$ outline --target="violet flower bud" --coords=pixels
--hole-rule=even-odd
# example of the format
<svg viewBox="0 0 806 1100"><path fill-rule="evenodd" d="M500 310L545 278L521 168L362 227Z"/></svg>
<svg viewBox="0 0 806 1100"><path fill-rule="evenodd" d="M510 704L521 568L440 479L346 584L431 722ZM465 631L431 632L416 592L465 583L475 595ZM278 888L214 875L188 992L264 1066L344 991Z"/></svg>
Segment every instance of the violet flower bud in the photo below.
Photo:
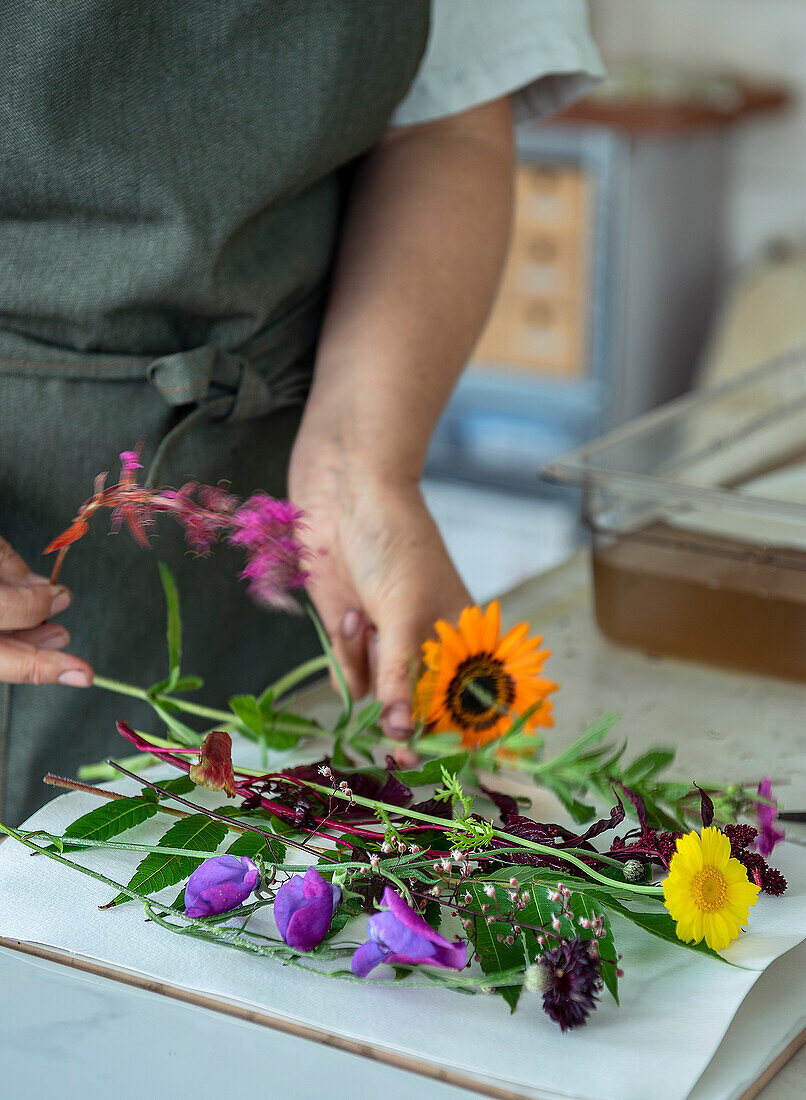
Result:
<svg viewBox="0 0 806 1100"><path fill-rule="evenodd" d="M315 868L310 867L304 877L297 875L293 876L278 889L274 903L274 918L283 941L289 946L304 952L310 952L321 943L327 933L333 916L341 900L342 894L341 888L325 880Z"/></svg>
<svg viewBox="0 0 806 1100"><path fill-rule="evenodd" d="M380 963L411 965L422 964L462 970L467 963L467 944L459 940L451 942L440 935L395 892L387 886L382 899L383 911L371 917L366 928L371 939L357 949L352 958L352 972L359 977L365 977Z"/></svg>
<svg viewBox="0 0 806 1100"><path fill-rule="evenodd" d="M208 858L192 873L185 889L185 915L194 918L224 913L239 907L257 887L260 874L255 863L246 856L222 855Z"/></svg>

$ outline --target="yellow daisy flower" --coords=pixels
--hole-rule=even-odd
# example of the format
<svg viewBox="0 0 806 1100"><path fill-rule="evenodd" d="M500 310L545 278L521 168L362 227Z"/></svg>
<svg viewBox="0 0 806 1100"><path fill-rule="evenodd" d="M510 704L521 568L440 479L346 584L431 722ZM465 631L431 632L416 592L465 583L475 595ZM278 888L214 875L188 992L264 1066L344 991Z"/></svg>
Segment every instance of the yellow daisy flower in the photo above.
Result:
<svg viewBox="0 0 806 1100"><path fill-rule="evenodd" d="M750 907L757 902L759 887L751 882L742 863L731 856L730 840L716 827L704 827L700 835L694 831L677 840L675 852L670 862L669 873L663 884L664 904L676 923L676 934L682 941L698 943L704 938L709 947L718 951L724 949L735 939L748 920Z"/></svg>
<svg viewBox="0 0 806 1100"><path fill-rule="evenodd" d="M542 703L527 722L527 729L553 726L551 702L545 697L558 687L540 675L550 651L540 651L541 637L528 638L529 625L521 622L501 637L500 603L493 601L484 612L477 606L464 609L456 627L441 619L434 625L438 637L423 644L424 671L415 691L415 715L432 731L459 731L465 747L474 748L501 737L517 717L536 703Z"/></svg>

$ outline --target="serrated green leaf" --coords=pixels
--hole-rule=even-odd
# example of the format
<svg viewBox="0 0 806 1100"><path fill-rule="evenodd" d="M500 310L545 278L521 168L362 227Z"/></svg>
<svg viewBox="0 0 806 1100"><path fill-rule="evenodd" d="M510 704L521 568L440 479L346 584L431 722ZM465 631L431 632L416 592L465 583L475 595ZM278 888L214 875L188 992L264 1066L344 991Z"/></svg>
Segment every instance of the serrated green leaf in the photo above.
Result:
<svg viewBox="0 0 806 1100"><path fill-rule="evenodd" d="M428 761L421 769L401 770L394 773L396 778L409 787L436 784L442 782L442 769L453 775L460 773L468 759L468 753L459 753L441 757Z"/></svg>
<svg viewBox="0 0 806 1100"><path fill-rule="evenodd" d="M286 860L286 847L279 841L270 839L261 833L250 831L240 835L227 849L227 854L238 856L246 856L254 860L259 857L268 863L281 864Z"/></svg>
<svg viewBox="0 0 806 1100"><path fill-rule="evenodd" d="M167 887L175 884L188 877L202 862L203 858L151 852L141 861L127 885L142 894L152 895ZM196 814L182 818L169 828L159 842L159 846L182 849L214 851L226 835L227 827L225 823L210 818L203 814ZM128 899L126 895L120 893L106 908L119 904Z"/></svg>
<svg viewBox="0 0 806 1100"><path fill-rule="evenodd" d="M352 916L345 906L340 906L334 914L330 925L325 937L325 941L331 940L342 931Z"/></svg>
<svg viewBox="0 0 806 1100"><path fill-rule="evenodd" d="M158 807L153 800L138 796L112 800L104 803L71 823L64 832L64 838L72 837L81 839L108 840L140 824L155 815ZM64 851L73 851L81 846L63 844Z"/></svg>
<svg viewBox="0 0 806 1100"><path fill-rule="evenodd" d="M193 792L196 786L187 774L183 774L173 778L159 781L159 786L174 795L182 795Z"/></svg>
<svg viewBox="0 0 806 1100"><path fill-rule="evenodd" d="M428 901L422 914L424 919L434 931L439 932L441 924L443 907L437 901Z"/></svg>
<svg viewBox="0 0 806 1100"><path fill-rule="evenodd" d="M480 959L480 966L485 974L493 974L518 968L525 968L526 962L524 947L526 936L516 936L513 945L498 941L498 935L504 937L510 934L510 924L503 920L488 924L487 918L499 914L508 914L512 906L503 887L495 887L495 899L488 898L480 884L471 882L466 885L472 899L470 906L480 913L475 922L475 947ZM522 986L504 986L498 988L497 992L514 1012L521 993ZM481 916L483 904L489 906L488 912ZM538 950L536 942L532 936L535 958Z"/></svg>
<svg viewBox="0 0 806 1100"><path fill-rule="evenodd" d="M172 690L179 678L180 672L182 633L178 591L175 580L171 571L165 562L159 561L158 566L166 601L167 616L166 637L168 651L169 669L169 682L167 690Z"/></svg>

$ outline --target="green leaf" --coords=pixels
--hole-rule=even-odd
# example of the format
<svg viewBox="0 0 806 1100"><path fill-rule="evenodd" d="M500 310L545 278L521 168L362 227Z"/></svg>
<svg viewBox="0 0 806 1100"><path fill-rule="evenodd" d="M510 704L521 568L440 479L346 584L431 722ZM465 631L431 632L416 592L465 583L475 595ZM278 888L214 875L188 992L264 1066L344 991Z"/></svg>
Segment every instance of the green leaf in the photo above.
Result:
<svg viewBox="0 0 806 1100"><path fill-rule="evenodd" d="M439 932L442 918L442 911L443 907L435 901L427 901L423 914L424 919L434 931Z"/></svg>
<svg viewBox="0 0 806 1100"><path fill-rule="evenodd" d="M618 957L610 921L602 903L594 907L587 893L573 892L568 904L577 918L584 917L590 919L603 913L605 935L597 940L599 955L602 961L602 979L617 1005L619 1004L618 979L617 975ZM581 940L589 940L594 938L593 930L576 927Z"/></svg>
<svg viewBox="0 0 806 1100"><path fill-rule="evenodd" d="M602 741L611 729L620 719L621 715L617 713L612 713L602 717L590 725L571 746L546 763L537 765L532 770L536 772L548 771L571 763L577 760L585 749Z"/></svg>
<svg viewBox="0 0 806 1100"><path fill-rule="evenodd" d="M352 916L345 906L340 906L334 914L330 925L325 937L325 941L330 940L341 932L349 921Z"/></svg>
<svg viewBox="0 0 806 1100"><path fill-rule="evenodd" d="M704 941L695 944L689 943L679 939L676 934L676 923L668 912L659 912L649 913L642 911L633 911L609 896L607 901L603 903L650 934L666 941L710 956L718 961L732 965L720 955L707 946Z"/></svg>
<svg viewBox="0 0 806 1100"><path fill-rule="evenodd" d="M166 637L168 650L169 670L169 685L167 689L171 691L179 678L182 640L182 633L178 591L174 577L166 563L159 561L158 565L167 607L167 618Z"/></svg>
<svg viewBox="0 0 806 1100"><path fill-rule="evenodd" d="M628 786L649 778L665 768L675 759L675 752L671 750L657 749L645 753L638 757L627 767L622 776L622 781Z"/></svg>
<svg viewBox="0 0 806 1100"><path fill-rule="evenodd" d="M254 831L242 833L227 849L227 854L238 856L246 856L254 860L259 857L266 862L274 864L282 864L286 857L286 847L279 841L271 840L262 834Z"/></svg>
<svg viewBox="0 0 806 1100"><path fill-rule="evenodd" d="M573 817L576 822L581 824L590 821L595 815L595 807L581 802L575 797L567 784L552 776L545 776L542 781L558 798L566 809Z"/></svg>
<svg viewBox="0 0 806 1100"><path fill-rule="evenodd" d="M466 886L472 897L471 905L480 913L475 922L474 940L483 973L490 975L518 968L524 969L527 964L525 950L526 936L516 936L513 945L498 941L498 935L505 937L510 934L510 924L505 919L488 925L487 917L506 914L513 908L503 886L495 888L495 899L488 898L480 884L470 882ZM504 986L497 990L514 1013L521 993L521 986ZM539 950L535 938L530 937L534 950L528 961L534 961ZM482 905L489 905L488 913L481 915Z"/></svg>
<svg viewBox="0 0 806 1100"><path fill-rule="evenodd" d="M140 863L127 885L142 894L151 895L188 877L203 860L199 857L162 854L151 851ZM227 827L225 823L212 819L203 814L195 814L179 820L167 830L159 842L159 846L182 849L214 851L226 835ZM122 892L103 908L111 907L129 899Z"/></svg>
<svg viewBox="0 0 806 1100"><path fill-rule="evenodd" d="M191 691L200 690L204 685L204 681L201 676L193 675L186 675L178 678L171 689L175 692L180 691Z"/></svg>
<svg viewBox="0 0 806 1100"><path fill-rule="evenodd" d="M98 840L108 840L140 824L153 816L157 811L157 806L153 801L138 796L111 800L99 806L71 823L64 832L64 837ZM64 851L75 850L81 846L64 844Z"/></svg>
<svg viewBox="0 0 806 1100"><path fill-rule="evenodd" d="M394 773L396 778L409 787L436 784L442 782L442 769L451 774L455 775L461 772L467 761L468 753L457 753L428 761L421 769L401 770Z"/></svg>
<svg viewBox="0 0 806 1100"><path fill-rule="evenodd" d="M247 733L252 735L253 739L260 739L263 732L263 721L259 705L254 695L241 694L230 697L229 705L234 714L246 729Z"/></svg>
<svg viewBox="0 0 806 1100"><path fill-rule="evenodd" d="M361 733L378 724L383 708L383 702L376 701L364 706L359 712L353 721L352 726L352 735Z"/></svg>
<svg viewBox="0 0 806 1100"><path fill-rule="evenodd" d="M159 781L159 786L174 795L184 795L193 792L196 786L187 774L183 774L179 776L165 780Z"/></svg>
<svg viewBox="0 0 806 1100"><path fill-rule="evenodd" d="M342 737L335 737L331 758L331 763L338 768L353 767L353 761L347 755L344 750Z"/></svg>

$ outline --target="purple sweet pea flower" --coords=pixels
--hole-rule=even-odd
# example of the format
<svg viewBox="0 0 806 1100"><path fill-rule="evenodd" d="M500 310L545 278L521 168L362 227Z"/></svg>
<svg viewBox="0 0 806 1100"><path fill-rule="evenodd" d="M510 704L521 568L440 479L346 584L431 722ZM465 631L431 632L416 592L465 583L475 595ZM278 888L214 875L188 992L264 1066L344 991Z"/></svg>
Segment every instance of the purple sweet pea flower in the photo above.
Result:
<svg viewBox="0 0 806 1100"><path fill-rule="evenodd" d="M258 886L259 872L255 863L246 856L222 855L207 859L192 873L185 889L185 915L191 917L203 917L227 912L240 906Z"/></svg>
<svg viewBox="0 0 806 1100"><path fill-rule="evenodd" d="M283 941L289 946L304 952L311 951L321 943L327 932L334 914L341 900L342 893L339 887L326 881L316 869L311 866L303 877L295 875L278 889L274 903L274 918Z"/></svg>
<svg viewBox="0 0 806 1100"><path fill-rule="evenodd" d="M756 803L756 812L759 825L759 834L755 843L760 854L765 858L769 856L778 842L784 839L785 835L784 831L775 828L777 812L777 802L772 796L770 777L764 777L759 784L757 793L764 798L771 800L771 804Z"/></svg>
<svg viewBox="0 0 806 1100"><path fill-rule="evenodd" d="M383 911L371 917L367 924L370 940L357 949L352 958L352 972L359 977L366 977L379 963L404 964L427 964L444 968L463 969L467 960L467 944L460 941L450 942L440 935L395 892L387 886L382 899Z"/></svg>

